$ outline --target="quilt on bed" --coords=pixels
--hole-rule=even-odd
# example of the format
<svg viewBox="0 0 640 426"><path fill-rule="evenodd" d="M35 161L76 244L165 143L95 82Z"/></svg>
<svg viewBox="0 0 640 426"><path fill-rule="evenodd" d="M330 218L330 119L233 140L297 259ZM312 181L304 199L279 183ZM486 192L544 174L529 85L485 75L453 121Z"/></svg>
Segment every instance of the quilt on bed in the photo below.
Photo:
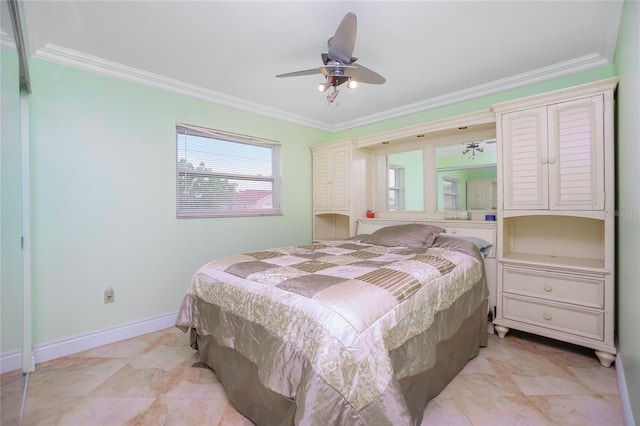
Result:
<svg viewBox="0 0 640 426"><path fill-rule="evenodd" d="M183 328L199 326L198 333L209 334L193 311L193 297L221 307L225 311L260 325L296 350L303 352L319 376L357 410L372 402L384 392L395 374L388 353L429 328L437 312L447 309L455 300L483 279L482 259L467 252L438 247L412 249L380 246L351 241L342 241L302 246L272 249L218 259L204 266L195 274L178 316L177 325ZM243 338L229 328L215 333L220 344L237 350L259 366L260 381L266 386L283 395L295 397L295 383L285 390L279 373L271 371L263 356L243 347ZM428 357L422 357L403 370L403 376L410 376L430 367Z"/></svg>

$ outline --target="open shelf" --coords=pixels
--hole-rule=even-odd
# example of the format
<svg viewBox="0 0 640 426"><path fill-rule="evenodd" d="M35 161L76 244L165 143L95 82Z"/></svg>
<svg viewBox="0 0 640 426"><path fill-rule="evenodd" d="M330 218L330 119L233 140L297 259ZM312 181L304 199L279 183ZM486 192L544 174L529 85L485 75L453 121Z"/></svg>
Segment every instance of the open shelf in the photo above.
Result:
<svg viewBox="0 0 640 426"><path fill-rule="evenodd" d="M537 266L546 266L558 269L566 268L580 270L593 273L609 273L605 268L605 230L604 221L598 219L579 217L546 215L538 216L531 215L505 218L503 222L503 250L502 261Z"/></svg>
<svg viewBox="0 0 640 426"><path fill-rule="evenodd" d="M350 216L341 214L332 213L314 214L314 240L318 241L323 240L327 241L330 240L342 240L350 237Z"/></svg>
<svg viewBox="0 0 640 426"><path fill-rule="evenodd" d="M501 259L503 263L515 263L523 265L548 268L549 269L568 269L590 273L598 273L602 274L611 273L604 266L604 260L592 259L577 257L545 255L526 253L510 252Z"/></svg>

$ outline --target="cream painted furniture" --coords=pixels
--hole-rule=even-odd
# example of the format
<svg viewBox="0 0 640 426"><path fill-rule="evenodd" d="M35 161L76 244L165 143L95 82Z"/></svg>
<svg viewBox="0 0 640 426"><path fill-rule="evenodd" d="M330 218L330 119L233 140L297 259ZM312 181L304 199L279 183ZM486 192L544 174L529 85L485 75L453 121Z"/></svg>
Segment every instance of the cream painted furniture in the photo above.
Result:
<svg viewBox="0 0 640 426"><path fill-rule="evenodd" d="M471 179L467 181L466 193L467 201L466 210L490 210L496 208L496 179L490 178Z"/></svg>
<svg viewBox="0 0 640 426"><path fill-rule="evenodd" d="M614 207L614 94L617 78L606 80L495 105L498 143L498 234L497 314L494 323L496 331L501 338L512 328L541 335L594 349L602 365L609 367L617 355L614 340L614 304L615 300L614 259L615 214Z"/></svg>
<svg viewBox="0 0 640 426"><path fill-rule="evenodd" d="M312 148L313 168L313 240L331 240L347 238L355 233L357 218L365 216L366 161L367 162L366 150L358 150L354 140L345 140Z"/></svg>
<svg viewBox="0 0 640 426"><path fill-rule="evenodd" d="M496 286L497 268L496 255L497 237L496 222L470 221L460 221L444 220L440 221L424 220L366 219L358 219L357 224L356 234L370 234L381 228L389 226L411 223L419 223L437 226L445 229L447 235L456 236L463 236L480 238L492 244L491 251L486 255L484 259L487 282L490 294L489 299L489 308L496 306Z"/></svg>

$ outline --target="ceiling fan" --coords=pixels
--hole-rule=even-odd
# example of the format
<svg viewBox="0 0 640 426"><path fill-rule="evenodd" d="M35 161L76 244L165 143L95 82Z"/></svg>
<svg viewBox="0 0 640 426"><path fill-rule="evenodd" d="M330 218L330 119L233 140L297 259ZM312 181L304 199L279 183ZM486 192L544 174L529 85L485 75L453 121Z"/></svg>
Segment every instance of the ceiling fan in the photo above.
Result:
<svg viewBox="0 0 640 426"><path fill-rule="evenodd" d="M357 19L355 14L350 12L346 14L337 29L334 36L328 40L328 52L321 54L323 65L317 68L276 75L277 78L321 74L325 75L325 81L319 84L319 91L324 92L332 86L334 91L327 96L329 104L333 103L339 93L337 87L347 82L347 88L355 89L358 83L379 84L385 83L385 78L373 71L359 64L354 63L359 59L352 56L354 50L357 28Z"/></svg>
<svg viewBox="0 0 640 426"><path fill-rule="evenodd" d="M468 158L472 159L476 159L475 158L477 152L482 153L485 149L481 147L480 142L472 142L467 144L466 145L466 146L462 153L463 155L467 155L468 153L472 153L471 154Z"/></svg>

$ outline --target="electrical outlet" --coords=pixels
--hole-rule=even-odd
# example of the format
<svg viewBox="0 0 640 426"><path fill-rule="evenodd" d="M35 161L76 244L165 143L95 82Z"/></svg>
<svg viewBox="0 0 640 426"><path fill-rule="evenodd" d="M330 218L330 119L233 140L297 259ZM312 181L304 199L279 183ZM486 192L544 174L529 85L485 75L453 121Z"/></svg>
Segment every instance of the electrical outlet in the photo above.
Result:
<svg viewBox="0 0 640 426"><path fill-rule="evenodd" d="M104 291L104 303L106 304L110 303L114 303L115 299L115 290L111 287L107 287Z"/></svg>

